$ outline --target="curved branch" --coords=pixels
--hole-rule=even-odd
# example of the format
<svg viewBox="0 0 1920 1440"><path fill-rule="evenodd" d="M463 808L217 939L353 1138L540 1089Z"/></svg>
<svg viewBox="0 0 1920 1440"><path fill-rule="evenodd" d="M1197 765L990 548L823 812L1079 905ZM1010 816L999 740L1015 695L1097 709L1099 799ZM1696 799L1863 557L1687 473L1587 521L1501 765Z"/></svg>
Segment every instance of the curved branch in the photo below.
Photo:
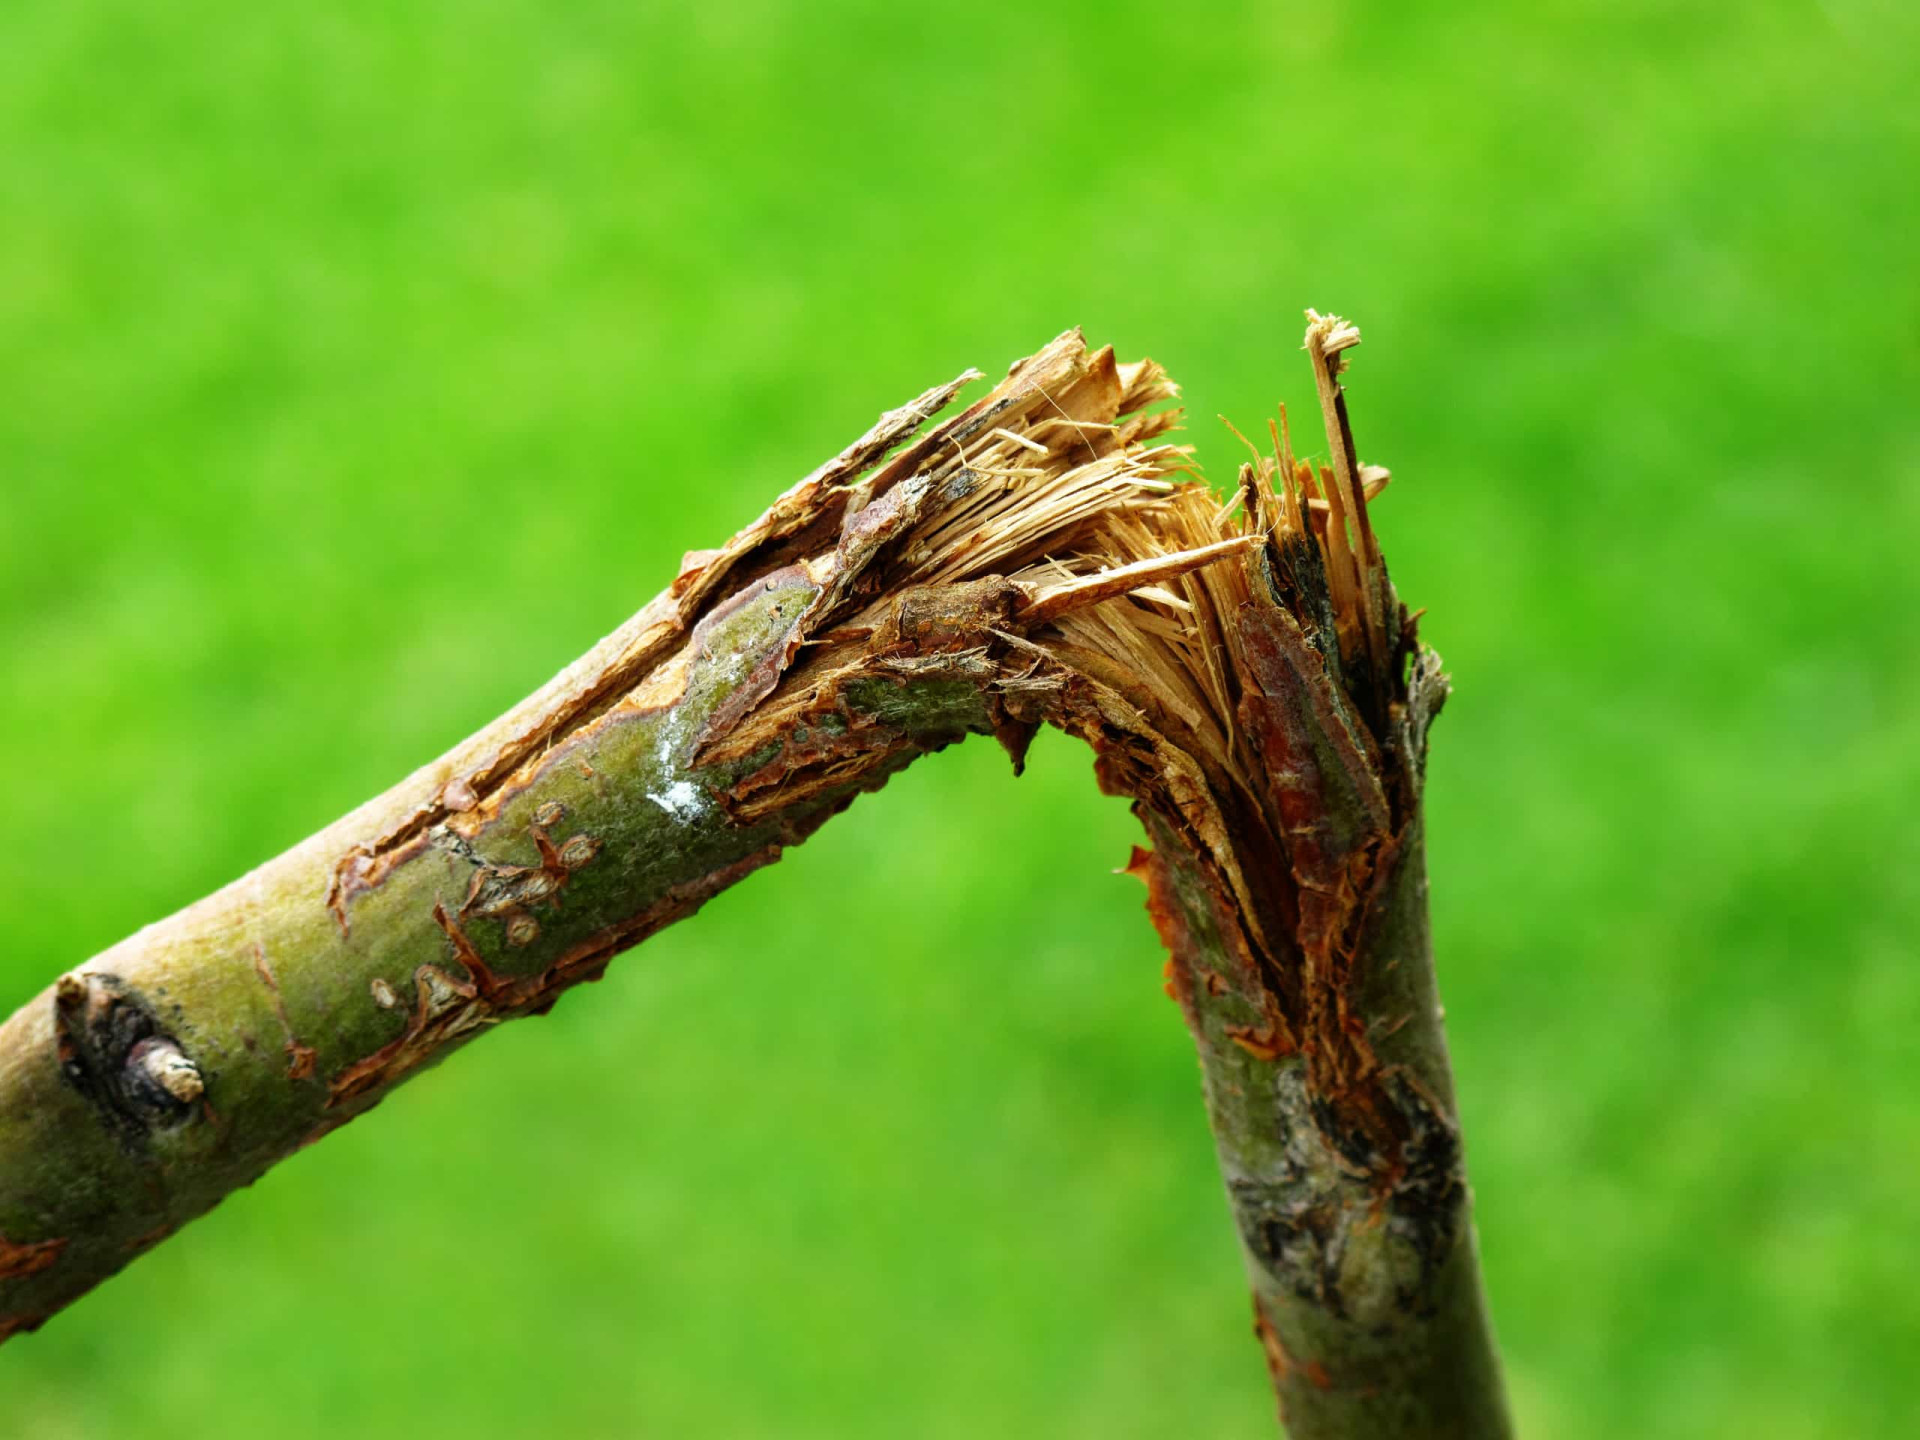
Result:
<svg viewBox="0 0 1920 1440"><path fill-rule="evenodd" d="M280 1159L363 1113L408 1077L499 1022L544 1010L627 948L762 865L915 758L972 733L994 734L1019 764L1036 727L1051 723L1090 742L1103 789L1130 797L1156 848L1133 859L1169 954L1168 982L1192 1029L1262 1340L1286 1420L1297 1436L1504 1436L1507 1422L1480 1289L1454 1105L1428 950L1420 801L1427 726L1447 687L1389 584L1366 507L1386 473L1358 463L1337 377L1353 328L1312 315L1307 337L1335 463L1317 475L1285 450L1242 467L1240 515L1197 483L1175 483L1187 452L1164 442L1174 387L1151 361L1124 366L1069 331L962 412L932 426L971 372L890 414L719 550L691 554L668 592L516 709L389 792L245 878L74 969L0 1027L0 1338L32 1327Z"/></svg>

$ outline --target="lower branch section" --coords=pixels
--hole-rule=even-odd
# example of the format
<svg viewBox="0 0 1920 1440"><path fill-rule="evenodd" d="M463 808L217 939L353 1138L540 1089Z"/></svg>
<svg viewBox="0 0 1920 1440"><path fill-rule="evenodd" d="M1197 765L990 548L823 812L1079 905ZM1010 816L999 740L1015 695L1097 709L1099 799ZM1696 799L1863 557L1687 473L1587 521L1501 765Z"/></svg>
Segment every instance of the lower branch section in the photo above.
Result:
<svg viewBox="0 0 1920 1440"><path fill-rule="evenodd" d="M1225 1185L1252 1283L1257 1328L1290 1431L1312 1437L1504 1437L1508 1426L1478 1276L1462 1152L1429 952L1420 802L1428 727L1447 686L1390 585L1367 510L1387 472L1358 463L1338 378L1353 327L1312 315L1306 344L1325 412L1332 465L1296 462L1280 429L1241 471L1233 505L1178 477L1188 452L1165 442L1174 387L1151 361L1123 365L1069 331L964 410L936 422L971 373L891 413L720 549L690 554L670 590L528 700L401 785L258 871L67 973L0 1027L0 1339L30 1328L282 1158L370 1109L397 1085L503 1021L544 1011L618 954L750 873L915 759L970 734L992 734L1020 766L1034 730L1048 723L1089 742L1103 788L1132 799L1155 847L1134 857L1199 1056Z"/></svg>
<svg viewBox="0 0 1920 1440"><path fill-rule="evenodd" d="M1262 1005L1236 988L1230 915L1221 915L1197 869L1162 827L1162 847L1134 864L1149 886L1149 909L1170 950L1169 977L1194 1035L1225 1187L1253 1292L1254 1322L1288 1428L1295 1436L1474 1437L1509 1433L1479 1275L1464 1166L1424 936L1385 929L1369 962L1385 969L1398 993L1370 1021L1382 1057L1376 1098L1396 1139L1383 1150L1370 1131L1347 1120L1342 1097L1325 1091L1306 1055L1275 1043L1257 1021ZM1404 858L1390 890L1425 888L1418 850Z"/></svg>

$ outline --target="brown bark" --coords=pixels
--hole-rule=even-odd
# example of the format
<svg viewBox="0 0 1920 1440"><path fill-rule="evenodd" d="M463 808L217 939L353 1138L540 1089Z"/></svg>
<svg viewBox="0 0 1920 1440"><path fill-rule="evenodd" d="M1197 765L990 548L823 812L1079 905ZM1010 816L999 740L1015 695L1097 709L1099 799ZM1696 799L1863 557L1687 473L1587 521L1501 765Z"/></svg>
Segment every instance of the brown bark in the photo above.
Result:
<svg viewBox="0 0 1920 1440"><path fill-rule="evenodd" d="M1282 444L1242 469L1238 516L1200 485L1174 483L1186 452L1162 443L1173 387L1150 361L1127 366L1065 334L962 413L923 430L970 374L893 413L719 550L690 555L670 590L529 700L389 793L251 875L68 973L0 1028L0 1337L31 1327L285 1155L364 1112L409 1075L504 1019L540 1012L623 950L752 871L916 757L970 733L994 734L1018 762L1041 723L1088 740L1102 787L1131 798L1156 848L1134 856L1196 1046L1261 1338L1288 1423L1297 1436L1503 1436L1507 1427L1474 1255L1459 1137L1428 949L1420 797L1427 729L1446 685L1389 584L1367 508L1386 474L1358 464L1337 376L1352 328L1313 316L1308 339L1334 461L1317 475Z"/></svg>

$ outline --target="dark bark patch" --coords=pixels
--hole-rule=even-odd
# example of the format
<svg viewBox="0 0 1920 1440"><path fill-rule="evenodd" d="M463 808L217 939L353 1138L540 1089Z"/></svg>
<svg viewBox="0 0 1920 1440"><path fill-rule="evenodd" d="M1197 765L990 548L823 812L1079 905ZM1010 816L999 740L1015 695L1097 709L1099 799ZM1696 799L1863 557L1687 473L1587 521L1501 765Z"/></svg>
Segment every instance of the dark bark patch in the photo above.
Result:
<svg viewBox="0 0 1920 1440"><path fill-rule="evenodd" d="M1407 1132L1386 1185L1386 1213L1389 1229L1411 1247L1420 1260L1420 1280L1409 1300L1416 1313L1431 1308L1429 1280L1452 1254L1461 1238L1470 1202L1464 1179L1464 1159L1457 1125L1403 1076L1393 1073L1384 1086Z"/></svg>
<svg viewBox="0 0 1920 1440"><path fill-rule="evenodd" d="M1346 1313L1340 1286L1340 1272L1347 1235L1338 1194L1312 1184L1303 1173L1280 1179L1230 1178L1228 1185L1241 1238L1264 1272L1285 1286L1290 1292L1336 1316Z"/></svg>
<svg viewBox="0 0 1920 1440"><path fill-rule="evenodd" d="M87 1101L95 1114L130 1154L141 1156L154 1132L183 1125L204 1111L204 1077L174 1036L164 1031L148 1002L114 975L90 972L63 976L55 987L54 1001L57 1054L63 1079Z"/></svg>
<svg viewBox="0 0 1920 1440"><path fill-rule="evenodd" d="M1393 1264L1392 1300L1397 1312L1421 1317L1434 1310L1437 1275L1460 1241L1468 1202L1458 1132L1451 1120L1401 1074L1389 1074L1379 1087L1380 1100L1391 1107L1393 1127L1407 1138L1387 1153L1378 1148L1367 1128L1343 1123L1343 1111L1309 1092L1305 1070L1294 1066L1276 1075L1273 1112L1282 1143L1280 1161L1264 1174L1228 1178L1236 1222L1249 1253L1276 1285L1329 1314L1339 1316L1370 1311L1374 1303L1347 1295L1344 1274L1350 1246L1382 1226L1405 1258Z"/></svg>

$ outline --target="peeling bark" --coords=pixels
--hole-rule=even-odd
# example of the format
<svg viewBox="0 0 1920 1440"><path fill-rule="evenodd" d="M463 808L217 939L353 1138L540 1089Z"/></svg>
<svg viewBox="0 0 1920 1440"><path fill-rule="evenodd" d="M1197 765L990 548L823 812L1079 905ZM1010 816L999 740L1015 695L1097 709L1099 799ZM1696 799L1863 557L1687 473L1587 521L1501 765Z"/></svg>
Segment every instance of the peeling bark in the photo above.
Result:
<svg viewBox="0 0 1920 1440"><path fill-rule="evenodd" d="M720 549L690 554L669 590L532 698L393 790L252 874L66 974L0 1027L0 1339L38 1323L286 1155L367 1111L404 1079L501 1021L541 1012L624 950L753 871L917 757L974 733L995 736L1019 766L1036 728L1050 723L1089 742L1102 788L1131 799L1154 845L1131 862L1168 953L1167 982L1191 1029L1264 1349L1286 1423L1297 1437L1504 1436L1508 1426L1480 1288L1459 1133L1428 944L1420 798L1428 727L1447 685L1390 585L1367 509L1387 472L1358 462L1338 377L1353 328L1312 315L1307 337L1334 462L1316 473L1274 432L1274 453L1242 467L1237 515L1198 483L1177 483L1187 451L1164 442L1174 387L1151 361L1124 366L1070 332L1012 370L985 398L937 424L972 372L891 413Z"/></svg>

